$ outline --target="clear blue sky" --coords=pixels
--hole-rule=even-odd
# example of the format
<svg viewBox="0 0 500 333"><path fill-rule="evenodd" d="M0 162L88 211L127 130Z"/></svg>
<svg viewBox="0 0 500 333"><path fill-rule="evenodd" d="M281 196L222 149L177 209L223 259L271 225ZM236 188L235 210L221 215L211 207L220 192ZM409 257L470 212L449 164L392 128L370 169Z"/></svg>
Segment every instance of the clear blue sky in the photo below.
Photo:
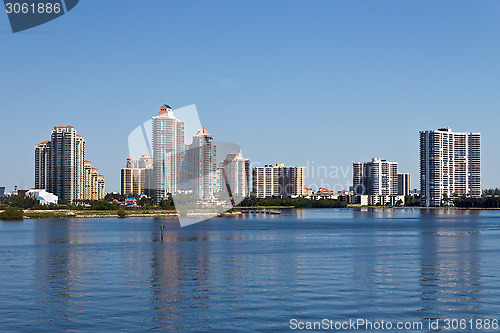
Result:
<svg viewBox="0 0 500 333"><path fill-rule="evenodd" d="M320 165L350 168L353 161L364 161L376 156L399 162L399 170L412 173L412 188L418 187L418 131L448 126L457 131L478 131L482 133L482 187L500 187L500 157L498 153L500 111L500 2L496 1L179 1L83 0L75 9L62 17L32 30L12 35L5 12L0 14L0 83L1 141L0 186L28 188L34 186L33 166L34 144L49 139L50 131L56 125L73 125L86 141L86 157L107 177L107 191L120 190L120 170L128 156L127 137L132 129L157 113L161 104L167 103L175 108L196 103L203 124L217 140L239 143L246 158L265 164L280 162L292 165ZM324 179L325 183L352 183L350 171L346 179ZM310 177L308 183L319 183L321 179Z"/></svg>

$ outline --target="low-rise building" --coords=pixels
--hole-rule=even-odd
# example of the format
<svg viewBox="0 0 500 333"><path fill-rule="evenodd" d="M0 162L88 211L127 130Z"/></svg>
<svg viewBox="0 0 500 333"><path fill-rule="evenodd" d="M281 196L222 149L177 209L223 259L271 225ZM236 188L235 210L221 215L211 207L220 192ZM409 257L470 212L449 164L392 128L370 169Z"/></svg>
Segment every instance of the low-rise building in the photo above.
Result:
<svg viewBox="0 0 500 333"><path fill-rule="evenodd" d="M312 188L307 188L306 186L305 190L304 195L303 193L304 197L310 197L312 196L314 192Z"/></svg>
<svg viewBox="0 0 500 333"><path fill-rule="evenodd" d="M347 195L339 195L337 199L341 202L345 202L350 205L371 206L384 206L388 205L392 206L403 205L405 204L405 196L401 195L367 195L349 194Z"/></svg>
<svg viewBox="0 0 500 333"><path fill-rule="evenodd" d="M338 196L338 200L341 202L345 202L350 205L354 205L367 206L368 204L368 195L347 194L346 194Z"/></svg>
<svg viewBox="0 0 500 333"><path fill-rule="evenodd" d="M27 193L26 191L26 196L29 196L35 198L40 205L57 204L58 204L59 197L55 195L51 193L50 193L43 189L30 189Z"/></svg>
<svg viewBox="0 0 500 333"><path fill-rule="evenodd" d="M371 206L375 206L379 205L382 206L388 205L392 206L403 205L405 204L405 196L403 195L369 195L368 198L368 205Z"/></svg>
<svg viewBox="0 0 500 333"><path fill-rule="evenodd" d="M312 191L312 194L304 195L305 198L314 200L325 199L331 199L338 200L342 196L348 196L352 194L352 193L346 190L336 191L335 191L320 187L316 192Z"/></svg>
<svg viewBox="0 0 500 333"><path fill-rule="evenodd" d="M137 206L137 199L135 198L126 198L124 202L124 206L129 207L133 207Z"/></svg>

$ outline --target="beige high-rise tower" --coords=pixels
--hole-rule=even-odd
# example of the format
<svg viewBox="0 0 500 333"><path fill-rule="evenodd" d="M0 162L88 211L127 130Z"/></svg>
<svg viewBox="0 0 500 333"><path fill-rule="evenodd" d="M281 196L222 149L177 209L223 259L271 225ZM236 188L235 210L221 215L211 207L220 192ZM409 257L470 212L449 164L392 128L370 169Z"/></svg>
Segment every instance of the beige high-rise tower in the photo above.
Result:
<svg viewBox="0 0 500 333"><path fill-rule="evenodd" d="M291 198L302 196L305 192L305 168L300 166L292 167L285 167L284 164L275 164L273 165L267 165L263 167L254 167L252 170L252 175L253 187L252 192L257 198L276 197L293 197Z"/></svg>
<svg viewBox="0 0 500 333"><path fill-rule="evenodd" d="M81 136L77 135L75 129L71 126L57 126L51 132L51 139L50 180L48 188L49 192L55 194L62 200L72 203L78 200L84 200L84 171L83 173L85 150L85 141Z"/></svg>
<svg viewBox="0 0 500 333"><path fill-rule="evenodd" d="M131 195L129 194L138 195L144 194L151 196L155 194L154 191L153 158L146 154L143 154L140 158L133 160L129 158L126 163L126 167L121 170L121 191L122 195Z"/></svg>
<svg viewBox="0 0 500 333"><path fill-rule="evenodd" d="M84 200L96 200L104 198L104 177L97 174L95 177L95 186L92 185L89 168L90 168L90 162L85 163L85 141L82 136L76 134L76 130L71 126L57 126L51 132L51 140L42 142L35 146L35 187L38 189L44 189L58 196L62 202L73 203ZM98 173L96 168L94 173ZM91 194L93 191L95 195Z"/></svg>

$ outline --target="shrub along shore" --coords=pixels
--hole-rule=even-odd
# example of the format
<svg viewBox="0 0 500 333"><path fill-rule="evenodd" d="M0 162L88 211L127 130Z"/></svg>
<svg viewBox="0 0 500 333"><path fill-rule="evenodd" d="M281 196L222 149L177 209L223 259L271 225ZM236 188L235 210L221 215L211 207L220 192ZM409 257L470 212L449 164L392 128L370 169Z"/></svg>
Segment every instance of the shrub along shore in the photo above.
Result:
<svg viewBox="0 0 500 333"><path fill-rule="evenodd" d="M159 205L155 206L149 201L142 201L140 207L131 207L125 208L111 198L99 201L86 202L85 205L52 205L42 206L37 204L35 200L28 198L14 198L0 201L0 220L16 220L40 218L113 218L140 217L164 217L173 218L178 216L171 198L165 200ZM251 197L245 199L238 205L227 212L219 215L227 216L245 213L255 209L280 209L303 208L346 208L361 207L357 205L347 205L347 203L331 199L310 200L303 198L259 198ZM438 209L500 209L500 197L467 198L455 198L456 207L432 207ZM406 206L390 208L426 208L418 206L419 202L408 201ZM212 215L202 211L197 212L195 208L192 215ZM374 208L384 208L381 206L374 206Z"/></svg>

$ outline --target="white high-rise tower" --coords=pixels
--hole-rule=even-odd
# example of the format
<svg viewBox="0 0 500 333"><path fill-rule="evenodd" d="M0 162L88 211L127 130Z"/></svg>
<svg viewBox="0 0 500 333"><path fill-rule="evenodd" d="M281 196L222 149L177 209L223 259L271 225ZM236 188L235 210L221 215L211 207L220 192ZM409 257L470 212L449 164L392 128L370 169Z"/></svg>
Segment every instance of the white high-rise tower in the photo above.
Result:
<svg viewBox="0 0 500 333"><path fill-rule="evenodd" d="M152 118L153 124L153 159L156 199L158 203L169 194L167 193L173 193L179 190L178 185L180 182L182 161L185 149L185 123L175 118L172 109L169 105L164 104L160 109L159 115Z"/></svg>
<svg viewBox="0 0 500 333"><path fill-rule="evenodd" d="M355 194L380 195L398 195L398 166L397 162L391 162L378 158L373 158L371 162L353 162L353 186Z"/></svg>
<svg viewBox="0 0 500 333"><path fill-rule="evenodd" d="M480 133L464 133L452 132L450 128L443 128L436 130L420 131L420 181L421 189L420 200L422 206L439 206L456 196L463 196L480 197L481 193L480 148Z"/></svg>

